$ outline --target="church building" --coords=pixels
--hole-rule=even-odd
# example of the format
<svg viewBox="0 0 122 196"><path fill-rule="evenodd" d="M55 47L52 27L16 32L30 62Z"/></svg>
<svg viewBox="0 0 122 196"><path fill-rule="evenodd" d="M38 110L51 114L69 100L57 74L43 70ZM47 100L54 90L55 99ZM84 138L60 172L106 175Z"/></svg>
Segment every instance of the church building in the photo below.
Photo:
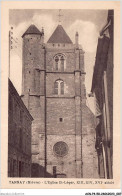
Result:
<svg viewBox="0 0 122 196"><path fill-rule="evenodd" d="M95 118L93 114L86 104L85 76L84 65L84 52L78 41L79 36L77 31L75 37L75 43L73 43L61 24L59 24L54 31L48 41L44 44L44 30L39 31L35 25L31 25L23 35L23 54L22 85L22 98L26 106L34 119L32 123L32 177L45 177L68 178L99 178L98 171L97 154L95 150Z"/></svg>

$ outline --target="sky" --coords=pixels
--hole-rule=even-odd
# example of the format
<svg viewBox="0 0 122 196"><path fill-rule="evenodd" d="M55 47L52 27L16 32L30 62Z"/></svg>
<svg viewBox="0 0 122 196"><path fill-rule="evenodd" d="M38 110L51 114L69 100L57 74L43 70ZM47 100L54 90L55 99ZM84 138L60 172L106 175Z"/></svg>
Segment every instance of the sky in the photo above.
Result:
<svg viewBox="0 0 122 196"><path fill-rule="evenodd" d="M93 69L95 62L96 51L99 34L101 30L105 25L107 21L107 17L108 11L106 10L84 10L86 9L73 10L69 9L69 10L63 9L65 10L61 10L61 24L73 42L75 44L75 33L78 32L79 34L79 43L82 47L85 52L85 70L86 74L85 79L85 83L87 95L87 104L94 113L94 98L89 98L87 93L90 93L92 82ZM14 10L9 10L9 23L10 29L13 33L12 35L13 39L11 39L12 43L12 48L10 52L10 78L12 81L19 94L21 95L22 79L22 36L29 26L32 24L36 25L40 32L43 26L44 30L44 39L45 43L46 43L59 23L59 10L35 9L28 9Z"/></svg>

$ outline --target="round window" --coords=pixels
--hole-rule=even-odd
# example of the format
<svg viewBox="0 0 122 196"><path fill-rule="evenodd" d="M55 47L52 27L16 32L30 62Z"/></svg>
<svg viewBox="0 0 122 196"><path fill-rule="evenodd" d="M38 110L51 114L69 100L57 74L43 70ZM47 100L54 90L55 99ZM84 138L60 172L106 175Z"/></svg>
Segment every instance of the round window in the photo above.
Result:
<svg viewBox="0 0 122 196"><path fill-rule="evenodd" d="M58 156L65 156L68 152L68 147L66 143L61 141L59 142L58 142L54 145L53 149L55 154Z"/></svg>

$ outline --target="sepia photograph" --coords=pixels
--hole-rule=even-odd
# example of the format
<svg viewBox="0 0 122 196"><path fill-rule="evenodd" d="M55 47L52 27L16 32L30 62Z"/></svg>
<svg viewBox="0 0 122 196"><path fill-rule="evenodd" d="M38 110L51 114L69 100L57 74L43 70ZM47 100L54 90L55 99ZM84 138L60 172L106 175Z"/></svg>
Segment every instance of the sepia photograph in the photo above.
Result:
<svg viewBox="0 0 122 196"><path fill-rule="evenodd" d="M1 111L1 159L0 163L1 169L1 183L2 193L36 195L44 194L61 195L67 194L76 195L90 195L112 193L121 194L120 186L121 182L120 172L121 166L120 158L121 160L120 113L120 55L120 3L115 1L106 2L96 1L88 2L82 1L76 2L70 1L59 1L28 1L6 1L1 3Z"/></svg>
<svg viewBox="0 0 122 196"><path fill-rule="evenodd" d="M75 178L108 179L113 179L113 81L114 61L113 63L114 43L114 9L82 9L82 7L78 9L9 9L9 24L8 37L9 45L8 92L8 168L7 173L8 177L31 178Z"/></svg>

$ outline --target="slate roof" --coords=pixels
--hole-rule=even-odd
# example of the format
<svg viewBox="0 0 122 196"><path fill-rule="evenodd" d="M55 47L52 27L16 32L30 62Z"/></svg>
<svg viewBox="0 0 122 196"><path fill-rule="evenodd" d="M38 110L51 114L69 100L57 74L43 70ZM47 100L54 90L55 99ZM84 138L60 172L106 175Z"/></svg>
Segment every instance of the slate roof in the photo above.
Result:
<svg viewBox="0 0 122 196"><path fill-rule="evenodd" d="M30 26L22 36L23 37L28 34L37 34L41 35L42 34L35 25L30 25Z"/></svg>
<svg viewBox="0 0 122 196"><path fill-rule="evenodd" d="M50 38L49 39L47 43L70 43L71 45L72 42L68 35L67 34L62 26L63 25L58 25L57 27Z"/></svg>

